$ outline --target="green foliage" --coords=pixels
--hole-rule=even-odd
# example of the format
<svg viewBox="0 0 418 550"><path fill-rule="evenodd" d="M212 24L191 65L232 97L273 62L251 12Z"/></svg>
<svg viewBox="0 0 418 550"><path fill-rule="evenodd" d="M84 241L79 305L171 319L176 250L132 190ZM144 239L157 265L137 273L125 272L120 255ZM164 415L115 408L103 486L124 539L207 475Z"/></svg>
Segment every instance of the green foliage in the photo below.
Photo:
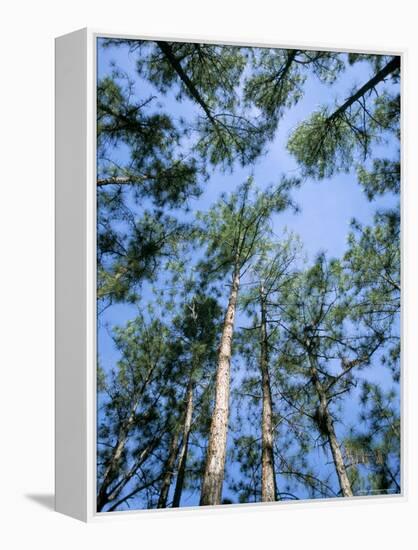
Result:
<svg viewBox="0 0 418 550"><path fill-rule="evenodd" d="M211 164L231 168L236 159L243 165L248 165L261 155L267 142L273 138L273 133L284 111L297 103L303 93L303 85L310 71L323 82L332 83L344 68L344 63L340 55L330 52L316 52L263 48L255 52L247 48L190 43L109 40L108 44L128 46L131 52L137 55L137 69L139 74L153 84L162 95L175 90L177 101L194 101L202 112L196 121L188 121L187 126L198 131L199 136L194 150Z"/></svg>
<svg viewBox="0 0 418 550"><path fill-rule="evenodd" d="M200 133L196 146L196 151L211 164L231 168L233 163L238 158L242 165L250 164L260 155L267 137L265 125L260 125L241 109L238 90L249 53L245 48L186 43L158 42L154 45L149 43L140 45L142 51L146 50L149 54L139 58L137 66L139 73L147 78L163 93L174 87L177 91L176 97L178 101L189 100L194 101L201 110L202 116L190 124Z"/></svg>
<svg viewBox="0 0 418 550"><path fill-rule="evenodd" d="M400 219L398 210L380 212L375 215L373 226L364 227L356 221L352 221L352 231L349 235L348 240L349 247L344 259L347 267L350 271L350 276L359 292L367 292L370 301L376 305L384 302L393 303L396 311L399 307L400 279ZM397 302L394 298L398 298Z"/></svg>
<svg viewBox="0 0 418 550"><path fill-rule="evenodd" d="M320 254L313 265L292 278L291 284L286 285L277 296L277 303L282 315L278 322L286 332L289 338L306 353L313 353L324 358L338 357L341 353L350 351L348 347L344 350L344 324L351 306L351 299L347 291L347 281L344 275L340 262L336 260L327 261L325 254ZM335 354L327 355L339 342L342 349L336 349Z"/></svg>
<svg viewBox="0 0 418 550"><path fill-rule="evenodd" d="M112 214L106 218L102 218L98 233L98 247L97 294L98 298L116 302L124 300L133 301L137 299L135 289L139 287L144 280L155 281L158 275L158 269L162 262L172 262L178 259L184 252L184 247L190 232L187 224L180 224L176 218L158 213L144 212L142 217L137 221L128 218L129 224L129 232L116 231L112 218Z"/></svg>
<svg viewBox="0 0 418 550"><path fill-rule="evenodd" d="M292 134L288 142L288 151L295 156L305 175L309 177L320 178L330 177L337 171L348 172L353 166L353 153L356 142L349 122L342 116L332 120L328 106L323 108L319 111L315 112L308 121L301 123Z"/></svg>
<svg viewBox="0 0 418 550"><path fill-rule="evenodd" d="M258 190L255 186L253 178L249 178L246 182L240 185L235 192L222 195L220 200L206 213L199 213L197 217L201 224L201 243L206 246L206 259L200 266L204 271L203 277L220 277L234 269L241 271L259 252L259 246L271 231L270 220L271 215L282 211L292 205L289 195L290 189L299 185L299 180L283 179L279 185L270 187L263 191Z"/></svg>
<svg viewBox="0 0 418 550"><path fill-rule="evenodd" d="M334 108L323 106L311 115L307 121L302 121L293 132L288 141L288 150L294 156L301 167L303 174L307 176L320 179L331 176L341 171L346 172L353 168L354 163L367 158L369 154L372 143L382 143L387 133L395 134L399 138L400 97L384 89L372 100L371 95L379 82L372 79L359 90L355 92L341 105ZM369 198L373 198L373 190L370 186L365 188ZM396 79L396 71L391 74Z"/></svg>
<svg viewBox="0 0 418 550"><path fill-rule="evenodd" d="M386 351L381 360L391 368L395 379L399 378L399 362L400 346L397 325L400 308L400 225L399 210L377 213L374 220L374 225L370 227L363 227L357 222L353 220L351 232L348 239L348 249L344 257L344 266L350 280L355 289L356 295L350 315L355 323L362 322L373 330L376 335L388 344Z"/></svg>
<svg viewBox="0 0 418 550"><path fill-rule="evenodd" d="M399 141L400 137L400 95L387 92L384 92L376 98L374 106L375 108L370 123L371 129L377 131L387 131L393 133Z"/></svg>
<svg viewBox="0 0 418 550"><path fill-rule="evenodd" d="M239 302L241 307L246 311L247 315L252 316L257 324L260 308L260 295L262 295L267 309L280 291L292 283L292 279L296 274L296 264L302 260L302 248L300 240L298 236L285 230L280 240L273 240L266 235L263 240L259 242L257 255L253 259L249 273L250 279L248 285L241 294Z"/></svg>
<svg viewBox="0 0 418 550"><path fill-rule="evenodd" d="M375 159L373 162L373 166L372 170L368 170L363 166L358 166L357 171L357 177L366 194L367 198L371 201L376 197L384 194L388 192L399 194L400 190L400 165L399 161L394 161L387 159Z"/></svg>
<svg viewBox="0 0 418 550"><path fill-rule="evenodd" d="M224 113L213 116L213 121L202 120L198 122L198 129L202 137L197 144L196 150L214 166L220 165L224 168L232 168L234 161L238 159L241 165L244 166L253 162L263 153L265 141L269 135L267 126L260 127L247 120L243 116L230 113Z"/></svg>
<svg viewBox="0 0 418 550"><path fill-rule="evenodd" d="M358 493L375 494L392 494L400 492L400 467L398 458L400 454L400 418L393 406L396 395L396 391L383 392L376 384L364 383L361 396L362 410L360 417L361 423L357 429L353 429L350 437L345 440L346 452L357 471L357 475L362 484L357 490ZM359 465L365 468L366 476L361 477Z"/></svg>
<svg viewBox="0 0 418 550"><path fill-rule="evenodd" d="M261 449L259 444L259 440L251 436L240 436L234 440L234 458L239 465L242 476L240 480L232 484L232 488L234 492L238 493L238 499L240 503L256 502L260 500L261 494Z"/></svg>
<svg viewBox="0 0 418 550"><path fill-rule="evenodd" d="M234 107L236 95L236 87L240 79L246 63L246 58L248 54L244 48L232 46L222 46L194 43L166 42L165 45L169 47L174 58L180 63L184 72L198 89L209 109L216 109L219 104L229 111ZM187 97L191 100L195 99L167 56L159 46L149 42L141 44L143 54L145 49L148 54L138 58L137 65L139 73L155 85L160 92L165 93L175 84L178 88L177 99L180 101Z"/></svg>
<svg viewBox="0 0 418 550"><path fill-rule="evenodd" d="M343 70L344 65L339 55L328 52L268 49L264 48L255 52L251 76L246 80L244 90L244 98L247 104L257 107L269 123L271 128L275 129L280 119L287 109L297 104L304 93L303 86L309 74L308 68L322 81L328 83L332 83L339 72Z"/></svg>
<svg viewBox="0 0 418 550"><path fill-rule="evenodd" d="M365 62L370 64L374 72L376 73L382 69L390 60L391 56L380 55L349 52L347 55L349 64L352 65L359 62Z"/></svg>
<svg viewBox="0 0 418 550"><path fill-rule="evenodd" d="M197 162L193 157L186 159L185 153L181 153L179 148L185 133L181 128L177 128L169 116L160 112L151 112L156 99L153 95L141 102L131 100L134 93L133 84L129 82L125 90L117 81L116 74L114 78L107 77L98 83L97 96L98 175L98 184L101 191L110 184L110 193L114 193L114 187L120 185L129 185L134 188L137 198L146 196L151 197L158 206L182 204L189 195L199 195L200 190L197 182L198 172ZM110 151L123 146L129 147L130 160L124 166L113 160Z"/></svg>
<svg viewBox="0 0 418 550"><path fill-rule="evenodd" d="M140 467L145 486L150 479L152 484L158 484L161 463L165 462L173 434L180 424L184 410L184 396L187 388L191 383L194 388L196 430L206 436L208 427L205 423L214 365L215 345L219 332L221 308L213 298L198 294L189 293L188 298L169 326L158 319L141 314L121 327L115 327L113 331L115 346L121 357L115 369L107 376L101 372L98 389L104 398L101 413L101 421L98 429L99 443L99 484L105 487L110 508L129 493L131 474ZM124 441L123 451L118 461L114 463L117 444ZM107 468L113 464L112 473L106 475ZM137 461L138 456L144 456L143 460ZM150 496L152 504L156 494Z"/></svg>
<svg viewBox="0 0 418 550"><path fill-rule="evenodd" d="M278 341L273 345L276 351L272 365L273 376L288 407L303 417L310 427L308 431L317 430L319 440L326 444L327 438L324 429L324 410L319 398L327 400L326 408L335 420L339 418L339 405L343 397L352 394L356 386L356 374L370 366L372 358L382 344L382 336L362 325L354 326L349 322L354 301L354 297L350 290L350 281L346 276L340 261L326 261L324 255L319 255L312 266L291 279L290 284L285 285L272 297L269 312L270 328L276 327L280 333L276 334Z"/></svg>
<svg viewBox="0 0 418 550"><path fill-rule="evenodd" d="M261 49L259 53L255 54L255 58L252 77L245 82L244 96L247 103L253 104L268 118L274 118L275 125L285 109L296 104L302 96L302 88L307 74L302 74L299 68L294 62L297 52L296 50Z"/></svg>
<svg viewBox="0 0 418 550"><path fill-rule="evenodd" d="M176 402L176 393L167 381L175 378L175 372L165 359L168 332L166 327L158 320L145 321L144 316L139 316L122 328L115 328L114 333L114 342L122 357L107 379L101 381L101 387L107 398L102 403L101 418L98 428L98 483L109 500L117 499L124 487L157 446L158 438L162 438L171 426L171 421L162 404L171 402L173 406Z"/></svg>
<svg viewBox="0 0 418 550"><path fill-rule="evenodd" d="M188 390L193 398L193 414L185 474L185 488L193 492L200 489L215 393L215 378L226 291L235 275L240 279L236 343L232 360L232 414L229 419L234 445L229 445L227 460L239 464L225 478L239 502L260 501L261 469L260 422L263 396L260 369L260 305L263 301L269 382L273 401L274 461L279 499L337 497L325 413L329 413L341 442L349 480L355 494L399 491L399 396L396 389L387 393L371 381L383 364L391 367L395 383L399 380L400 241L398 209L377 213L370 227L353 220L346 253L339 261L320 252L311 264L304 259L298 237L285 231L275 235L276 214L295 207L290 194L301 185L298 178L282 178L278 184L259 189L251 176L232 191L225 190L205 211L189 217L189 199L198 197L211 170L253 166L273 140L282 116L301 100L312 77L331 86L346 67L346 55L327 52L224 46L170 42L110 40L109 44L125 44L137 61L137 74L149 84L149 96L140 98L134 84L118 69L97 84L98 166L97 296L103 308L112 303L136 304L141 313L120 327L110 327L118 360L112 367L98 365L98 489L107 510L126 508L138 494L143 507L156 507L170 450L179 451ZM370 202L385 193L399 194L400 166L398 158L370 158L371 146L399 137L400 97L393 92L400 73L394 70L385 80L353 92L342 105L320 107L291 134L288 144L305 177L324 178L356 168L358 181ZM349 54L348 64L365 61L376 74L392 61L392 57ZM358 424L347 434L344 415L349 398L362 409ZM163 103L166 93L174 97L177 106L166 113ZM173 482L178 470L175 462L171 473Z"/></svg>

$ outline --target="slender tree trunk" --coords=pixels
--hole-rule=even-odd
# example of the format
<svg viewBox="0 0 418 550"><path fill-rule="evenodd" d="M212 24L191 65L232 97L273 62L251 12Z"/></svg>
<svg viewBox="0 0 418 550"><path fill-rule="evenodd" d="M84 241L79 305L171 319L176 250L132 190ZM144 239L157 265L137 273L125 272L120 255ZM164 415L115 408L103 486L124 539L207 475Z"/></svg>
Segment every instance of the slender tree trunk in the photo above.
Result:
<svg viewBox="0 0 418 550"><path fill-rule="evenodd" d="M327 412L327 420L329 435L328 437L338 478L340 486L343 496L352 498L353 494L345 465L339 443L336 436L334 425L331 415Z"/></svg>
<svg viewBox="0 0 418 550"><path fill-rule="evenodd" d="M235 265L228 305L225 316L219 349L215 393L215 403L212 418L208 444L206 461L201 492L200 505L216 505L222 503L222 488L224 477L224 471L226 455L226 447L229 411L230 373L230 366L236 306L240 284L239 267Z"/></svg>
<svg viewBox="0 0 418 550"><path fill-rule="evenodd" d="M120 429L118 436L118 440L111 459L104 473L102 483L98 492L96 504L97 510L99 513L109 501L108 490L115 476L115 472L118 466L126 445L129 431L134 421L136 405L127 420L123 424Z"/></svg>
<svg viewBox="0 0 418 550"><path fill-rule="evenodd" d="M180 422L174 430L173 436L171 442L168 456L164 466L164 471L157 508L167 508L167 500L170 487L173 476L178 455L179 440L180 434Z"/></svg>
<svg viewBox="0 0 418 550"><path fill-rule="evenodd" d="M102 485L98 493L96 501L96 510L97 512L101 512L106 504L109 502L106 492L107 488Z"/></svg>
<svg viewBox="0 0 418 550"><path fill-rule="evenodd" d="M136 461L131 467L113 487L111 491L106 493L105 498L106 500L104 504L112 503L112 507L109 508L108 511L114 511L120 503L126 500L126 496L119 501L116 501L119 497L124 489L125 488L141 466L155 449L158 443L158 438L154 438L156 439L148 445L140 452Z"/></svg>
<svg viewBox="0 0 418 550"><path fill-rule="evenodd" d="M193 389L192 382L190 381L187 394L187 403L182 438L182 442L179 454L178 463L178 470L173 500L173 508L180 506L181 497L184 484L185 470L187 459L189 440L192 422L193 408Z"/></svg>
<svg viewBox="0 0 418 550"><path fill-rule="evenodd" d="M129 415L121 425L119 429L118 437L115 448L103 475L102 482L97 494L96 504L96 508L98 512L102 510L105 505L111 500L109 497L108 490L117 475L117 469L128 439L129 433L134 423L136 412L143 394L155 368L154 364L148 370L147 375L138 392L135 392L132 406L130 410Z"/></svg>
<svg viewBox="0 0 418 550"><path fill-rule="evenodd" d="M333 419L328 406L329 405L326 393L319 379L316 366L312 366L314 361L311 361L311 374L319 400L319 413L320 429L326 437L330 446L337 475L341 491L344 497L352 497L353 494L339 443L336 434Z"/></svg>
<svg viewBox="0 0 418 550"><path fill-rule="evenodd" d="M265 502L277 501L277 494L274 467L273 432L271 385L268 364L268 344L265 300L263 287L261 285L260 292L261 318L260 358L260 367L262 378L262 477L261 500Z"/></svg>

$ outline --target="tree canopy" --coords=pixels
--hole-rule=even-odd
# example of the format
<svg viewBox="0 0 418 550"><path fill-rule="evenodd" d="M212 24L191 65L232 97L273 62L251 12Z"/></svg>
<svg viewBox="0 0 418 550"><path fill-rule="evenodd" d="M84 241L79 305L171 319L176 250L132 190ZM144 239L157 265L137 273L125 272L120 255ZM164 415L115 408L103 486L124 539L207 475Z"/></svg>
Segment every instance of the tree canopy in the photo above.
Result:
<svg viewBox="0 0 418 550"><path fill-rule="evenodd" d="M97 318L98 322L97 423L97 510L103 511L389 494L401 492L400 389L400 171L400 60L398 56L184 42L99 38L97 88Z"/></svg>

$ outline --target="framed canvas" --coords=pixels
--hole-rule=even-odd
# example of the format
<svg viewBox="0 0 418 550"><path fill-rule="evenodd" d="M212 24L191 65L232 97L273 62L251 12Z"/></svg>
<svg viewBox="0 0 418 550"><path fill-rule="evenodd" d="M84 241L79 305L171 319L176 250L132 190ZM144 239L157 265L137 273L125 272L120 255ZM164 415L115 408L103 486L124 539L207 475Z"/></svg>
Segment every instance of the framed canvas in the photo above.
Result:
<svg viewBox="0 0 418 550"><path fill-rule="evenodd" d="M326 49L303 45L237 44L222 40L126 36L83 29L56 39L56 510L83 520L143 511L227 509L234 506L286 505L297 502L352 503L360 499L401 497L404 493L401 343L401 52L371 51L341 47Z"/></svg>

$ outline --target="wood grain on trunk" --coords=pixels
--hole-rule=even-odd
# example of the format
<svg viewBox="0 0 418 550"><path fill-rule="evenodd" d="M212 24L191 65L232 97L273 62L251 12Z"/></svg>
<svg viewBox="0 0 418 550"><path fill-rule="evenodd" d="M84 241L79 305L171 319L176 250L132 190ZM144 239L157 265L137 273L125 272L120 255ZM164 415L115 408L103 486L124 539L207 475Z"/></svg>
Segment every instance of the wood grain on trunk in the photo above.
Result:
<svg viewBox="0 0 418 550"><path fill-rule="evenodd" d="M187 459L189 440L192 425L193 407L193 388L192 383L190 383L187 392L187 403L186 407L181 446L178 459L178 470L173 499L173 508L180 506L181 497L184 484L185 472Z"/></svg>
<svg viewBox="0 0 418 550"><path fill-rule="evenodd" d="M232 281L228 305L225 316L218 356L215 393L215 400L208 443L207 454L201 492L200 505L216 505L222 503L222 488L224 477L229 410L230 376L230 366L235 315L240 279L238 267L236 266Z"/></svg>
<svg viewBox="0 0 418 550"><path fill-rule="evenodd" d="M268 363L268 340L267 331L266 308L263 286L260 290L261 322L260 355L260 367L262 379L262 495L261 500L264 502L276 501L277 494L274 468L273 431L273 411L269 370Z"/></svg>

